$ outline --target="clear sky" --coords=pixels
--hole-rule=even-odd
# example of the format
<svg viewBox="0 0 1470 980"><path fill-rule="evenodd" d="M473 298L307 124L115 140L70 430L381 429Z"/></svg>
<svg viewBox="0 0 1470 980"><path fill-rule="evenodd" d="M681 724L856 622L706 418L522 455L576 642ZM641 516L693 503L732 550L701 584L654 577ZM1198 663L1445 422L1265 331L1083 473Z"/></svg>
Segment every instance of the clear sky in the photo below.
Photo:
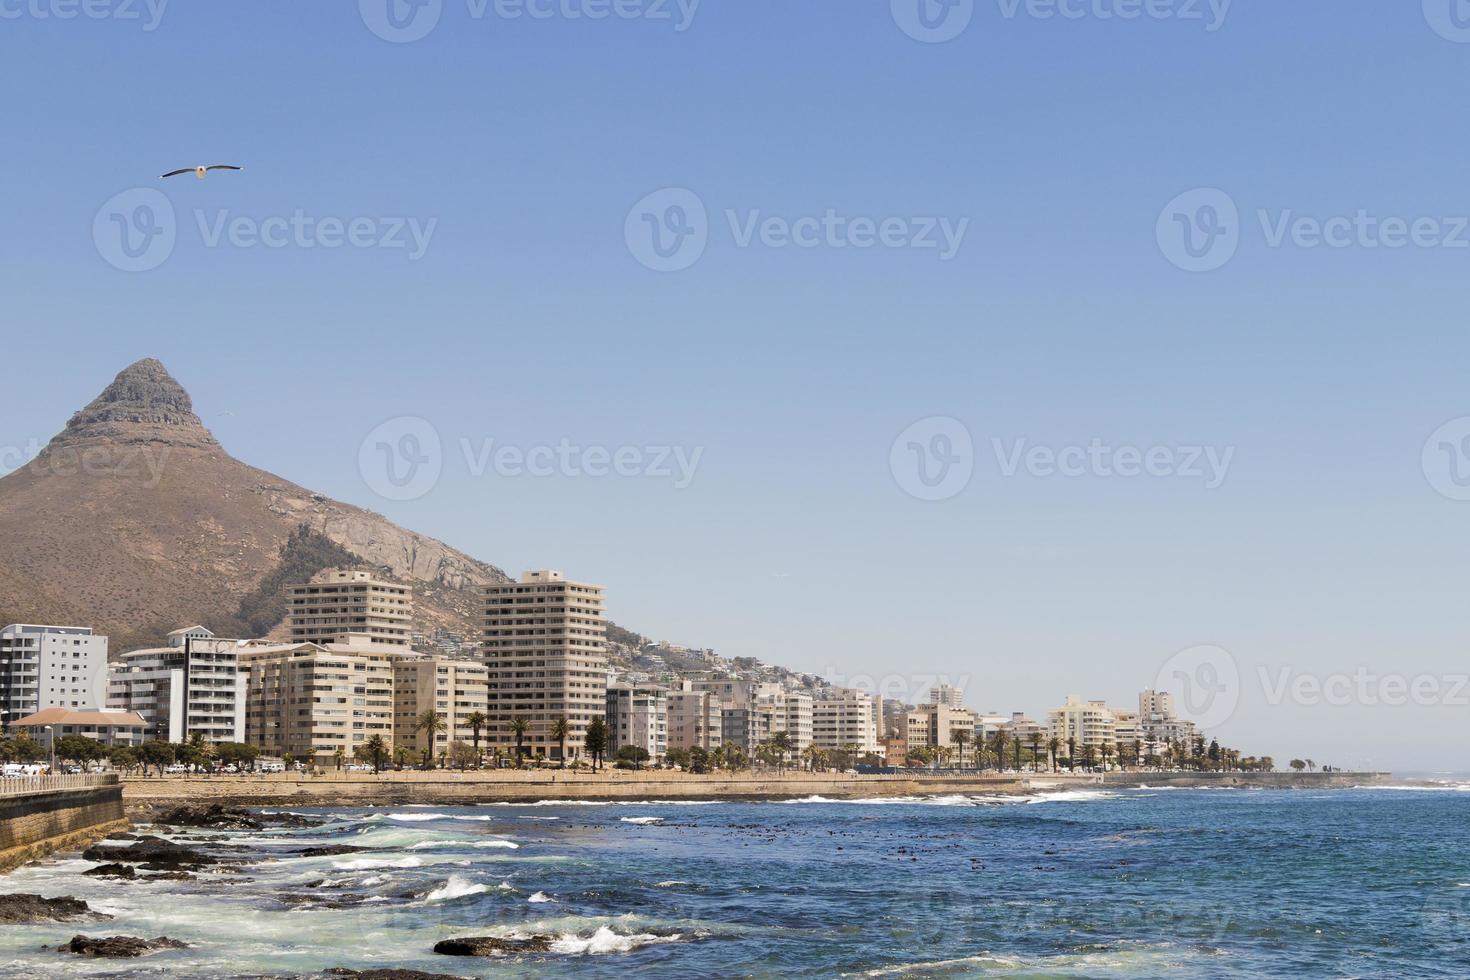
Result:
<svg viewBox="0 0 1470 980"><path fill-rule="evenodd" d="M1460 768L1470 723L1464 566L1470 503L1456 499L1461 430L1440 425L1470 415L1466 129L1454 105L1470 74L1470 36L1445 4L1348 0L1153 1L1137 19L1128 0L1066 0L1067 17L1004 0L918 10L913 0L718 0L654 2L575 0L523 4L453 0L387 17L384 3L91 1L83 16L66 0L0 0L0 78L6 85L0 202L0 324L9 379L0 446L44 441L131 360L157 355L186 386L205 421L235 456L448 541L510 570L547 566L607 585L613 618L655 636L920 695L931 676L962 681L973 707L1041 716L1070 692L1127 706L1179 653L1207 643L1227 650L1240 678L1214 731L1249 753L1411 769ZM636 447L628 471L658 470L658 446L699 454L693 477L529 475L476 461L488 439L497 447ZM399 416L427 419L441 443L436 483L404 501L370 472L377 441L404 450L402 422L360 452L371 429ZM172 212L172 245L137 258L120 251L116 219L155 229L160 191ZM1158 448L1152 475L1117 476L1100 447ZM910 443L956 462L945 482L924 484ZM1353 688L1337 705L1288 685L1345 676ZM662 259L647 236L654 224L697 245ZM245 172L156 179L165 169L243 163ZM332 248L331 221L357 225L359 243ZM1061 453L1073 475L1051 472L1036 446ZM1422 687L1397 705L1393 677ZM787 246L776 216L813 247ZM1311 231L1336 216L1333 248Z"/></svg>

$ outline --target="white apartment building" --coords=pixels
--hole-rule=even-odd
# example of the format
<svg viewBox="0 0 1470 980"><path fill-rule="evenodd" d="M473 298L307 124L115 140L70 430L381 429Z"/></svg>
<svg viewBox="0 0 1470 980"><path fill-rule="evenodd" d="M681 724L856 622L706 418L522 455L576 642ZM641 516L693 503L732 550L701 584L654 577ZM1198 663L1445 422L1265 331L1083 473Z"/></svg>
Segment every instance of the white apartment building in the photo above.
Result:
<svg viewBox="0 0 1470 980"><path fill-rule="evenodd" d="M329 569L316 574L309 583L289 586L286 591L291 642L325 644L345 641L350 634L366 634L376 645L410 648L413 592L409 586L389 582L368 571Z"/></svg>
<svg viewBox="0 0 1470 980"><path fill-rule="evenodd" d="M238 651L240 670L248 672L246 715L246 740L267 755L292 755L324 767L332 765L339 748L346 760L353 760L356 749L374 735L382 736L388 748L393 747L395 663L402 658L419 656L402 647L374 645L367 637L349 638L347 643L322 646L315 644L273 644L257 641L245 642Z"/></svg>
<svg viewBox="0 0 1470 980"><path fill-rule="evenodd" d="M697 747L712 751L723 744L723 721L721 704L712 692L692 690L691 683L685 680L681 689L672 690L667 694L668 714L668 749L691 749Z"/></svg>
<svg viewBox="0 0 1470 980"><path fill-rule="evenodd" d="M907 713L904 720L904 737L909 748L928 747L932 748L943 747L954 751L957 745L954 732L964 732L966 760L974 759L975 744L978 716L972 710L934 703Z"/></svg>
<svg viewBox="0 0 1470 980"><path fill-rule="evenodd" d="M0 726L7 729L19 719L51 707L73 710L101 710L106 703L108 637L94 634L90 628L23 624L12 624L0 629Z"/></svg>
<svg viewBox="0 0 1470 980"><path fill-rule="evenodd" d="M1191 745L1199 733L1194 722L1179 718L1176 713L1172 695L1168 692L1146 689L1139 694L1138 737L1146 745L1163 746L1181 742Z"/></svg>
<svg viewBox="0 0 1470 980"><path fill-rule="evenodd" d="M421 755L427 749L435 760L457 741L474 747L477 740L472 719L478 714L482 719L478 741L482 751L487 744L488 712L488 670L482 663L440 655L404 656L393 660L393 746L404 746ZM432 733L418 726L429 710L440 716L445 730Z"/></svg>
<svg viewBox="0 0 1470 980"><path fill-rule="evenodd" d="M810 694L800 691L782 691L757 698L755 708L767 712L770 718L770 732L772 736L782 732L786 733L790 742L792 752L800 753L813 743L813 699Z"/></svg>
<svg viewBox="0 0 1470 980"><path fill-rule="evenodd" d="M881 700L861 691L845 690L832 692L831 696L815 700L812 705L812 743L821 749L844 751L850 750L859 755L880 752L879 733L879 720L881 716Z"/></svg>
<svg viewBox="0 0 1470 980"><path fill-rule="evenodd" d="M522 717L529 723L523 745L530 756L542 752L551 759L561 758L561 742L550 735L556 720L565 718L570 728L566 741L568 756L580 755L589 723L606 712L607 663L605 653L605 615L603 586L566 580L559 571L525 571L519 582L485 586L484 657L489 673L490 740L493 744L513 752L517 741L511 730L512 719Z"/></svg>
<svg viewBox="0 0 1470 980"><path fill-rule="evenodd" d="M954 709L964 709L964 697L962 689L946 684L940 684L931 688L929 700L929 705L940 705Z"/></svg>
<svg viewBox="0 0 1470 980"><path fill-rule="evenodd" d="M1060 740L1063 747L1067 747L1074 742L1079 752L1085 747L1100 748L1103 744L1116 745L1114 712L1101 700L1083 701L1078 695L1068 695L1064 704L1048 713L1049 725L1052 735Z"/></svg>
<svg viewBox="0 0 1470 980"><path fill-rule="evenodd" d="M760 744L770 739L772 711L759 708L751 704L737 707L721 704L722 741L726 744L736 745L745 750L748 754L753 753Z"/></svg>
<svg viewBox="0 0 1470 980"><path fill-rule="evenodd" d="M648 753L650 761L657 762L663 758L669 747L669 692L663 688L649 685L613 684L607 688L605 720L608 732L607 754L614 757L620 748L630 745L644 749Z"/></svg>
<svg viewBox="0 0 1470 980"><path fill-rule="evenodd" d="M144 719L149 739L174 742L185 742L197 734L209 743L245 742L247 676L240 671L238 654L242 641L218 638L204 626L194 626L169 632L163 647L130 651L109 666L108 709L134 712Z"/></svg>

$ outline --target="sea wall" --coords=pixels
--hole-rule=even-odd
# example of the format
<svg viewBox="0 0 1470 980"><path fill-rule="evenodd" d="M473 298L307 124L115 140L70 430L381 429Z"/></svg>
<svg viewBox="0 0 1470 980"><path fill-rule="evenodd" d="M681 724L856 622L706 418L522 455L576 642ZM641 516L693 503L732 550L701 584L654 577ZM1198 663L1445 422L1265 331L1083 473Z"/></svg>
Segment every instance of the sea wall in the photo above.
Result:
<svg viewBox="0 0 1470 980"><path fill-rule="evenodd" d="M675 772L630 772L613 770L597 775L556 772L441 772L331 773L315 776L286 774L164 778L128 778L124 785L128 804L182 800L204 800L243 805L352 805L422 803L530 802L551 799L628 800L790 799L817 796L838 799L956 794L1006 794L1026 791L1025 780L1015 775L915 776L857 776L801 773L700 776ZM1097 782L1094 777L1078 777L1077 781Z"/></svg>
<svg viewBox="0 0 1470 980"><path fill-rule="evenodd" d="M0 873L56 851L82 847L128 825L124 815L123 789L114 775L93 777L53 777L58 781L71 780L76 784L57 788L44 787L44 781L30 785L0 786Z"/></svg>

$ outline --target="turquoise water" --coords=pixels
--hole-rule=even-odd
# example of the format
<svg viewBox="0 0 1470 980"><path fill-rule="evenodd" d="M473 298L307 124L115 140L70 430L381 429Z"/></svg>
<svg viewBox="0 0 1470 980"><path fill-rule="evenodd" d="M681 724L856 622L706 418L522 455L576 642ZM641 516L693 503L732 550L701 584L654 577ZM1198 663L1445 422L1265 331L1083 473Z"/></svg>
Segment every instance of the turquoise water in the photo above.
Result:
<svg viewBox="0 0 1470 980"><path fill-rule="evenodd" d="M117 916L105 925L0 926L0 972L7 976L309 976L325 968L399 966L467 976L706 977L754 976L1067 977L1470 977L1470 783L1433 788L1326 791L1148 790L1068 792L1031 803L962 798L854 803L562 804L299 810L332 819L325 828L210 834L214 842L239 846L240 874L207 874L192 882L124 883L79 876L91 864L69 854L7 875L3 891L75 895ZM38 949L78 933L176 937L194 948L129 962L81 961ZM433 943L452 936L526 936L555 936L553 951L489 960L436 956ZM334 857L301 858L291 850L323 843L354 844L372 850Z"/></svg>

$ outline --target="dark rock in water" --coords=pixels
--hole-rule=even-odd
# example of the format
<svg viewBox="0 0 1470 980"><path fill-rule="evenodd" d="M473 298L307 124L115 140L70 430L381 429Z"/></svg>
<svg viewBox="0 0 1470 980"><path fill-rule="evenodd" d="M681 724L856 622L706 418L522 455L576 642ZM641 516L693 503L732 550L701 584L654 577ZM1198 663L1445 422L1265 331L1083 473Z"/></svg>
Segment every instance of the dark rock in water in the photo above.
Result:
<svg viewBox="0 0 1470 980"><path fill-rule="evenodd" d="M10 894L0 896L0 923L27 923L93 921L111 919L110 915L91 911L86 902L69 896L48 899L36 894Z"/></svg>
<svg viewBox="0 0 1470 980"><path fill-rule="evenodd" d="M205 865L217 863L217 859L200 851L149 835L143 835L130 845L117 845L97 844L83 851L82 857L87 860L102 862L121 862L135 864L166 865L165 870L172 870L181 865Z"/></svg>
<svg viewBox="0 0 1470 980"><path fill-rule="evenodd" d="M349 978L349 980L463 980L463 978L453 975L439 974L407 969L391 968L360 970L338 967L324 971L326 976Z"/></svg>
<svg viewBox="0 0 1470 980"><path fill-rule="evenodd" d="M104 839L110 841L133 841L137 840L139 835L128 832L118 832L110 834Z"/></svg>
<svg viewBox="0 0 1470 980"><path fill-rule="evenodd" d="M169 880L195 880L197 876L189 871L175 870L170 870L159 873L155 873L142 876L138 876L137 880L146 881ZM148 866L144 865L143 868L149 870Z"/></svg>
<svg viewBox="0 0 1470 980"><path fill-rule="evenodd" d="M490 956L531 952L549 952L554 938L548 935L535 935L522 939L514 939L494 937L476 937L451 939L438 942L432 951L439 954L457 956Z"/></svg>
<svg viewBox="0 0 1470 980"><path fill-rule="evenodd" d="M350 845L328 845L304 848L300 853L300 857L320 857L341 855L370 850L370 848Z"/></svg>
<svg viewBox="0 0 1470 980"><path fill-rule="evenodd" d="M325 971L326 976L346 978L350 980L463 980L463 978L451 975L426 973L421 971L401 969L374 969L361 971L344 968L335 968Z"/></svg>
<svg viewBox="0 0 1470 980"><path fill-rule="evenodd" d="M108 863L96 866L83 872L82 875L89 876L104 877L126 879L133 879L137 877L135 869L131 866L117 863Z"/></svg>
<svg viewBox="0 0 1470 980"><path fill-rule="evenodd" d="M147 862L137 866L139 870L143 871L185 875L192 877L191 872L197 872L203 870L203 866L198 864L159 862ZM163 877L163 874L153 874L154 878Z"/></svg>
<svg viewBox="0 0 1470 980"><path fill-rule="evenodd" d="M268 814L262 813L254 816L263 824L288 829L308 829L322 826L328 821L321 819L317 819L294 813L274 813Z"/></svg>
<svg viewBox="0 0 1470 980"><path fill-rule="evenodd" d="M166 949L177 949L188 948L185 943L165 937L150 939L123 936L101 937L89 937L78 934L58 950L85 956L122 958L136 957Z"/></svg>
<svg viewBox="0 0 1470 980"><path fill-rule="evenodd" d="M242 830L262 830L262 823L246 810L226 807L216 803L205 806L178 805L155 816L154 821L173 826L184 826L217 829Z"/></svg>

